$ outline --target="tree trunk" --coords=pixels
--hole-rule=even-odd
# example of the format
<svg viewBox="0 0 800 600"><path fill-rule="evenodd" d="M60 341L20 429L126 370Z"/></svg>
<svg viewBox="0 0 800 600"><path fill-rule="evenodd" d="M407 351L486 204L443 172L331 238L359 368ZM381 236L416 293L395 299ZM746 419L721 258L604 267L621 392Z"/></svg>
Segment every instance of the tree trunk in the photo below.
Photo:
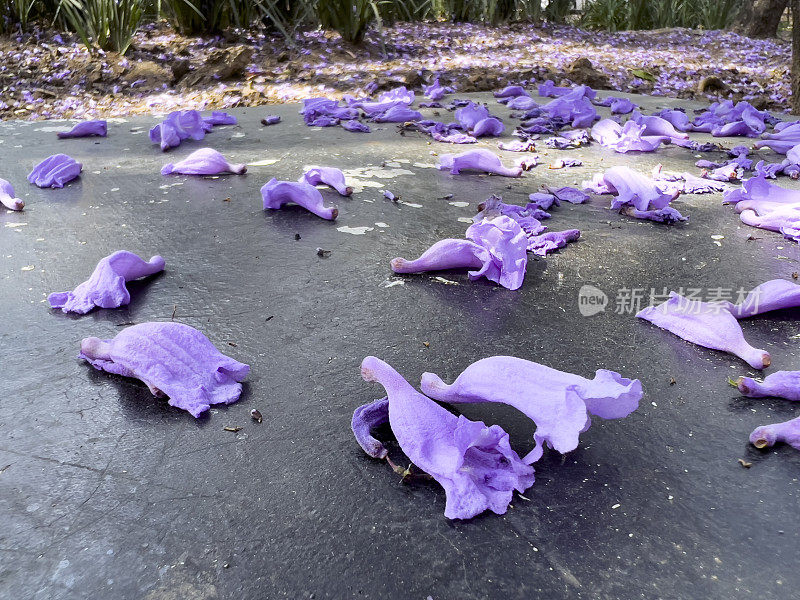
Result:
<svg viewBox="0 0 800 600"><path fill-rule="evenodd" d="M791 0L792 22L792 48L791 81L791 111L796 115L800 114L800 0Z"/></svg>
<svg viewBox="0 0 800 600"><path fill-rule="evenodd" d="M746 0L737 15L732 29L748 37L761 38L775 37L783 14L789 4L789 0Z"/></svg>

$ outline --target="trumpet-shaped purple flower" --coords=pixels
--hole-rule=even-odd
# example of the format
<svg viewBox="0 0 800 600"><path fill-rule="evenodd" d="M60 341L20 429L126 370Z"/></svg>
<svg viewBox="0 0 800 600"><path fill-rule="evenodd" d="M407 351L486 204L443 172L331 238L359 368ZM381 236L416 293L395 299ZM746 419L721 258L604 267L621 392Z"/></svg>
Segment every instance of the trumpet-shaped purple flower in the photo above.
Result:
<svg viewBox="0 0 800 600"><path fill-rule="evenodd" d="M82 164L65 154L57 154L49 157L35 166L27 178L29 182L41 188L61 188L67 183L77 178L80 174L82 170Z"/></svg>
<svg viewBox="0 0 800 600"><path fill-rule="evenodd" d="M458 109L455 113L456 120L464 130L468 132L475 137L488 136L498 136L504 131L504 127L501 121L490 114L488 108L471 102L466 106Z"/></svg>
<svg viewBox="0 0 800 600"><path fill-rule="evenodd" d="M636 317L649 321L660 328L665 329L686 340L701 346L733 354L743 359L755 369L764 369L771 364L771 356L765 351L754 348L745 341L742 330L738 322L723 305L691 300L672 292L669 299L660 305L647 307L637 313Z"/></svg>
<svg viewBox="0 0 800 600"><path fill-rule="evenodd" d="M560 207L560 202L556 196L549 193L537 192L529 195L530 203L541 210L548 210L553 206Z"/></svg>
<svg viewBox="0 0 800 600"><path fill-rule="evenodd" d="M467 273L471 281L484 277L511 290L519 289L523 282L527 264L527 236L518 223L507 216L499 216L490 220L483 220L470 226L466 233L467 240L453 239L446 239L436 243L415 260L396 258L391 261L392 270L397 273L418 273L427 271L460 268L474 269Z"/></svg>
<svg viewBox="0 0 800 600"><path fill-rule="evenodd" d="M675 129L682 132L690 131L693 127L686 113L680 110L674 109L664 109L656 115L672 124Z"/></svg>
<svg viewBox="0 0 800 600"><path fill-rule="evenodd" d="M632 120L627 121L624 126L620 126L617 122L611 119L603 119L593 126L591 135L598 143L619 153L625 153L632 151L653 152L662 144L670 141L670 137L659 135L643 135L646 127Z"/></svg>
<svg viewBox="0 0 800 600"><path fill-rule="evenodd" d="M161 171L162 175L176 174L195 175L215 175L227 173L240 174L244 174L247 170L246 165L242 164L232 164L227 161L222 154L215 150L210 148L202 148L193 152L183 160L176 163L169 163L164 166Z"/></svg>
<svg viewBox="0 0 800 600"><path fill-rule="evenodd" d="M198 111L193 110L175 111L168 114L162 122L151 129L149 135L151 142L160 144L161 150L165 151L172 147L177 147L185 139L192 139L198 141L204 139L205 135L212 127L211 123L207 123Z"/></svg>
<svg viewBox="0 0 800 600"><path fill-rule="evenodd" d="M1 204L10 210L19 211L24 208L24 203L21 199L16 198L15 191L11 183L4 179L0 179L0 204Z"/></svg>
<svg viewBox="0 0 800 600"><path fill-rule="evenodd" d="M555 197L559 201L565 201L574 204L582 204L589 200L589 195L582 191L572 187L566 186L555 188L545 186L544 188L547 192Z"/></svg>
<svg viewBox="0 0 800 600"><path fill-rule="evenodd" d="M800 307L800 285L784 279L774 279L761 284L750 291L746 297L738 304L727 303L727 308L732 315L738 319L745 318L775 310Z"/></svg>
<svg viewBox="0 0 800 600"><path fill-rule="evenodd" d="M571 122L572 127L577 128L587 127L593 123L597 117L596 111L589 98L586 94L586 86L579 86L568 93L555 99L541 107L541 111L547 114L551 119L562 119L567 122Z"/></svg>
<svg viewBox="0 0 800 600"><path fill-rule="evenodd" d="M519 96L514 98L509 99L506 103L507 107L511 110L517 110L528 111L538 107L539 106L534 99L528 96Z"/></svg>
<svg viewBox="0 0 800 600"><path fill-rule="evenodd" d="M379 96L378 101L383 102L394 101L403 103L409 105L413 103L415 98L415 93L404 86L400 86L398 87L383 93Z"/></svg>
<svg viewBox="0 0 800 600"><path fill-rule="evenodd" d="M277 115L269 115L264 118L260 121L263 125L268 126L274 125L280 123L281 117Z"/></svg>
<svg viewBox="0 0 800 600"><path fill-rule="evenodd" d="M469 366L449 385L433 373L423 373L420 388L423 393L437 400L452 403L475 403L494 402L507 404L518 409L536 423L534 438L536 446L522 461L531 464L541 458L545 444L563 454L578 447L580 433L585 432L591 424L590 414L606 419L623 418L637 409L642 396L642 387L639 380L625 379L615 372L602 369L598 370L593 380L551 368L544 365L510 356L494 356L477 361Z"/></svg>
<svg viewBox="0 0 800 600"><path fill-rule="evenodd" d="M359 407L355 410L351 420L351 428L357 441L363 450L371 457L381 459L386 458L388 452L381 442L371 435L372 429L389 422L389 405L388 396Z"/></svg>
<svg viewBox="0 0 800 600"><path fill-rule="evenodd" d="M473 218L474 223L479 223L484 220L491 220L502 215L510 218L517 222L528 237L536 236L543 232L546 228L539 220L541 218L549 218L550 215L531 203L524 207L503 203L501 197L494 195L478 205L479 212Z"/></svg>
<svg viewBox="0 0 800 600"><path fill-rule="evenodd" d="M404 105L396 105L391 107L384 112L379 114L375 114L371 119L375 122L382 123L395 122L418 121L423 119L422 114Z"/></svg>
<svg viewBox="0 0 800 600"><path fill-rule="evenodd" d="M512 85L506 87L499 91L493 93L495 98L513 98L523 96L529 97L529 93L521 86L517 85Z"/></svg>
<svg viewBox="0 0 800 600"><path fill-rule="evenodd" d="M750 397L777 397L787 399L793 401L800 401L800 371L777 371L765 377L763 381L758 381L752 378L746 377L741 377L736 381L736 385L739 391L744 395Z"/></svg>
<svg viewBox="0 0 800 600"><path fill-rule="evenodd" d="M768 147L777 153L781 154L785 154L792 148L800 143L800 122L791 124L780 130L776 129L774 133L765 135L763 139L754 144L754 148L761 148Z"/></svg>
<svg viewBox="0 0 800 600"><path fill-rule="evenodd" d="M619 209L626 205L631 205L641 211L665 208L673 199L677 197L678 193L669 194L661 191L653 180L646 176L627 167L619 167L609 168L605 173L596 175L592 182L584 182L584 189L589 189L601 193L608 193L615 194L616 198L612 201L611 209Z"/></svg>
<svg viewBox="0 0 800 600"><path fill-rule="evenodd" d="M222 111L212 111L211 116L203 118L204 122L213 126L226 125L236 125L238 121L235 116L231 115L226 112Z"/></svg>
<svg viewBox="0 0 800 600"><path fill-rule="evenodd" d="M576 228L563 231L555 232L551 231L538 235L529 238L527 249L537 255L543 257L552 252L561 248L565 247L567 243L577 241L580 237L580 231Z"/></svg>
<svg viewBox="0 0 800 600"><path fill-rule="evenodd" d="M674 140L687 140L690 136L686 133L677 131L670 122L657 116L647 116L643 115L637 109L631 117L632 121L644 127L642 134L644 136L660 136Z"/></svg>
<svg viewBox="0 0 800 600"><path fill-rule="evenodd" d="M370 133L371 132L370 128L366 125L355 119L347 120L341 122L341 127L347 131L356 132Z"/></svg>
<svg viewBox="0 0 800 600"><path fill-rule="evenodd" d="M314 186L324 184L335 189L341 196L350 196L353 192L353 188L346 185L344 173L339 169L328 167L314 167L305 172L299 181L307 183Z"/></svg>
<svg viewBox="0 0 800 600"><path fill-rule="evenodd" d="M163 270L165 265L164 259L157 255L146 261L137 255L127 251L118 251L100 260L90 278L76 287L73 291L49 294L48 299L51 308L59 308L65 313L86 314L96 307L105 308L116 308L130 303L130 295L125 284L129 281L153 275Z"/></svg>
<svg viewBox="0 0 800 600"><path fill-rule="evenodd" d="M534 469L523 463L510 446L507 433L496 425L488 427L481 422L473 422L462 416L457 417L418 392L388 364L374 357L365 357L361 367L362 377L367 381L379 382L386 390L389 407L389 423L402 450L415 465L432 476L444 488L446 495L445 517L452 519L469 519L488 509L503 515L512 499L513 491L523 492L534 483Z"/></svg>
<svg viewBox="0 0 800 600"><path fill-rule="evenodd" d="M438 76L430 86L423 86L423 92L426 97L433 101L441 100L445 95L454 91L452 87L445 87L440 85Z"/></svg>
<svg viewBox="0 0 800 600"><path fill-rule="evenodd" d="M733 181L741 177L741 170L737 163L730 163L710 171L705 170L700 174L704 178L726 182Z"/></svg>
<svg viewBox="0 0 800 600"><path fill-rule="evenodd" d="M173 322L148 322L126 328L112 339L104 340L94 337L85 338L82 342L79 357L87 361L96 369L128 377L138 378L146 384L153 395L160 397L167 396L169 405L186 410L196 418L214 404L231 404L239 399L242 389L240 382L248 375L250 367L224 355L199 331L187 325Z"/></svg>
<svg viewBox="0 0 800 600"><path fill-rule="evenodd" d="M755 447L760 448L770 447L779 442L783 442L790 445L794 448L800 450L800 417L788 421L762 426L755 429L750 435L749 440Z"/></svg>
<svg viewBox="0 0 800 600"><path fill-rule="evenodd" d="M263 209L278 209L288 203L294 203L303 207L320 217L329 220L335 220L338 215L338 207L325 207L323 197L317 188L305 182L280 181L274 178L261 188L263 204Z"/></svg>
<svg viewBox="0 0 800 600"><path fill-rule="evenodd" d="M450 170L451 174L460 174L462 170L475 170L508 177L519 177L522 173L522 167L508 168L504 166L497 155L486 149L482 149L471 150L457 155L449 154L444 154L440 156L440 163L438 168L441 170Z"/></svg>
<svg viewBox="0 0 800 600"><path fill-rule="evenodd" d="M510 142L498 142L498 148L505 151L516 152L532 152L536 150L534 141L530 140L521 140L517 139Z"/></svg>
<svg viewBox="0 0 800 600"><path fill-rule="evenodd" d="M681 221L687 221L689 217L684 217L679 211L669 206L661 209L642 211L632 206L623 206L620 212L624 215L639 219L649 220L662 223L671 224Z"/></svg>
<svg viewBox="0 0 800 600"><path fill-rule="evenodd" d="M64 132L58 132L56 136L60 139L90 137L95 136L106 137L107 133L107 122L104 120L92 120L76 124L71 130Z"/></svg>

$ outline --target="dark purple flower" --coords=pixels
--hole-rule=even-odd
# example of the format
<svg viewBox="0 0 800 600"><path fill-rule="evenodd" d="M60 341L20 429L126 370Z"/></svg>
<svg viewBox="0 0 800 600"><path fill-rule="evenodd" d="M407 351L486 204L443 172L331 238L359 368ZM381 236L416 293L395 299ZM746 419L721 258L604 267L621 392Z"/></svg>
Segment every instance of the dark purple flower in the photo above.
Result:
<svg viewBox="0 0 800 600"><path fill-rule="evenodd" d="M118 251L100 260L90 278L79 285L72 292L52 293L47 297L51 308L59 308L65 313L71 312L84 315L96 307L105 308L116 308L130 303L130 296L125 284L129 281L152 275L164 270L165 262L161 256L154 256L147 262L137 255L127 251Z"/></svg>
<svg viewBox="0 0 800 600"><path fill-rule="evenodd" d="M504 514L512 499L513 491L523 492L534 483L534 469L524 464L510 446L507 434L497 424L487 428L482 422L473 422L462 416L457 417L417 391L388 364L374 357L366 357L361 366L362 377L367 381L377 382L385 388L388 399L390 426L402 450L415 465L430 475L444 488L446 495L445 517L452 519L469 519L489 509L498 514Z"/></svg>
<svg viewBox="0 0 800 600"><path fill-rule="evenodd" d="M356 439L363 450L371 457L382 459L389 455L382 443L371 435L372 429L389 422L389 405L388 396L359 407L355 410L351 420L351 428Z"/></svg>
<svg viewBox="0 0 800 600"><path fill-rule="evenodd" d="M214 404L230 404L237 401L241 395L242 387L240 383L248 374L250 367L222 354L201 332L187 325L174 322L148 322L128 327L109 340L90 337L82 340L79 357L87 361L96 369L128 377L138 378L146 384L153 395L160 397L168 396L170 405L186 410L196 418Z"/></svg>
<svg viewBox="0 0 800 600"><path fill-rule="evenodd" d="M70 138L92 137L93 136L106 137L107 133L107 122L104 120L93 120L91 121L87 121L76 124L72 129L66 132L58 132L57 137L61 139Z"/></svg>
<svg viewBox="0 0 800 600"><path fill-rule="evenodd" d="M783 442L790 445L794 448L800 450L800 417L788 421L762 426L755 429L750 435L749 439L752 444L758 448L770 447L779 442Z"/></svg>
<svg viewBox="0 0 800 600"><path fill-rule="evenodd" d="M536 423L535 448L522 460L529 465L541 458L545 444L563 454L578 447L579 434L585 432L591 424L591 414L606 419L623 418L637 409L642 396L642 387L639 380L625 379L615 372L602 369L597 370L593 380L551 368L544 365L510 356L493 356L478 361L468 366L450 386L433 373L423 373L420 387L425 394L439 401L453 403L476 403L493 402L507 404L519 410Z"/></svg>
<svg viewBox="0 0 800 600"><path fill-rule="evenodd" d="M452 174L460 174L462 170L476 170L508 177L519 177L522 173L522 167L508 168L502 165L499 157L487 149L479 148L481 149L471 150L457 155L449 154L444 154L440 156L440 163L438 169L445 170L449 169Z"/></svg>
<svg viewBox="0 0 800 600"><path fill-rule="evenodd" d="M335 220L338 215L338 207L325 207L323 197L317 188L304 182L279 181L273 178L261 188L263 204L263 209L278 209L288 203L294 203L304 207L311 212L324 219Z"/></svg>
<svg viewBox="0 0 800 600"><path fill-rule="evenodd" d="M245 164L232 164L227 161L222 154L215 150L210 148L202 148L193 152L183 160L176 163L169 163L164 166L161 171L162 175L176 174L195 175L215 175L227 173L240 174L244 174L247 169Z"/></svg>
<svg viewBox="0 0 800 600"><path fill-rule="evenodd" d="M669 300L658 306L649 306L638 312L636 317L649 321L659 327L665 329L686 340L704 347L731 353L743 359L753 368L760 370L770 366L771 358L767 351L756 349L745 341L740 324L723 305L703 302L698 300L691 300L672 292Z"/></svg>
<svg viewBox="0 0 800 600"><path fill-rule="evenodd" d="M739 377L735 383L739 391L744 395L750 397L775 397L787 399L793 401L800 401L800 371L777 371L764 378L763 382L747 377Z"/></svg>
<svg viewBox="0 0 800 600"><path fill-rule="evenodd" d="M15 191L11 183L4 179L0 179L0 204L1 204L10 210L19 211L24 208L24 202L20 199L16 198Z"/></svg>
<svg viewBox="0 0 800 600"><path fill-rule="evenodd" d="M346 185L344 173L339 169L328 167L314 167L304 173L300 180L314 186L325 184L335 189L341 196L350 196L353 192L353 188Z"/></svg>
<svg viewBox="0 0 800 600"><path fill-rule="evenodd" d="M35 166L27 178L29 182L41 188L61 188L67 183L77 178L80 174L82 170L82 164L65 154L57 154L49 157Z"/></svg>
<svg viewBox="0 0 800 600"><path fill-rule="evenodd" d="M281 121L281 117L276 115L269 115L264 118L260 121L263 125L268 126L277 124Z"/></svg>

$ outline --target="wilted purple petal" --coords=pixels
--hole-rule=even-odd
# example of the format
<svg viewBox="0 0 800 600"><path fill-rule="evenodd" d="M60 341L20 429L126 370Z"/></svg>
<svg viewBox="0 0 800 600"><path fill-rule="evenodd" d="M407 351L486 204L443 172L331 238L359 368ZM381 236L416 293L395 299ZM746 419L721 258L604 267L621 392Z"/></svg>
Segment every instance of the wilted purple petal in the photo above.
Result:
<svg viewBox="0 0 800 600"><path fill-rule="evenodd" d="M741 170L737 164L733 163L708 171L704 170L701 174L701 177L718 181L729 182L740 178L741 174Z"/></svg>
<svg viewBox="0 0 800 600"><path fill-rule="evenodd" d="M169 163L164 166L161 171L162 175L176 174L195 175L215 175L227 173L242 174L246 172L246 165L242 164L232 164L227 161L222 154L215 150L210 148L203 148L195 151L183 160L176 163Z"/></svg>
<svg viewBox="0 0 800 600"><path fill-rule="evenodd" d="M560 169L570 167L579 167L583 165L582 161L577 159L571 158L559 158L549 165L549 169Z"/></svg>
<svg viewBox="0 0 800 600"><path fill-rule="evenodd" d="M357 441L363 450L370 456L374 458L384 458L389 454L382 443L371 435L371 429L389 422L389 405L388 396L359 407L355 410L351 420L351 428Z"/></svg>
<svg viewBox="0 0 800 600"><path fill-rule="evenodd" d="M762 426L755 429L750 435L749 439L752 444L758 448L770 447L779 442L784 442L790 445L794 448L800 450L800 417L788 421Z"/></svg>
<svg viewBox="0 0 800 600"><path fill-rule="evenodd" d="M93 120L76 124L71 130L64 132L58 132L57 137L61 139L72 138L92 137L93 136L106 137L107 133L107 122L104 120Z"/></svg>
<svg viewBox="0 0 800 600"><path fill-rule="evenodd" d="M80 174L82 170L82 164L65 154L57 154L49 157L35 166L27 178L29 182L41 188L61 188L67 183L77 178Z"/></svg>
<svg viewBox="0 0 800 600"><path fill-rule="evenodd" d="M611 167L594 182L584 182L584 189L597 189L591 186L601 183L607 191L597 193L613 193L617 196L612 202L611 208L617 210L628 203L641 211L664 208L677 197L677 193L670 194L662 192L653 180L642 174L627 167Z"/></svg>
<svg viewBox="0 0 800 600"><path fill-rule="evenodd" d="M691 130L692 126L686 113L679 110L664 109L656 115L672 124L678 131L685 132Z"/></svg>
<svg viewBox="0 0 800 600"><path fill-rule="evenodd" d="M488 117L490 118L483 119L477 122L470 132L474 137L493 136L500 136L506 128L501 121L494 117Z"/></svg>
<svg viewBox="0 0 800 600"><path fill-rule="evenodd" d="M511 98L523 96L529 97L529 93L521 86L517 85L512 85L506 87L499 91L493 94L495 98Z"/></svg>
<svg viewBox="0 0 800 600"><path fill-rule="evenodd" d="M669 137L660 135L650 136L644 136L645 126L632 120L627 121L623 127L611 119L604 119L593 125L591 136L602 145L620 153L625 153L631 151L651 152L657 149L661 144L670 141Z"/></svg>
<svg viewBox="0 0 800 600"><path fill-rule="evenodd" d="M768 352L751 347L745 340L739 323L723 305L708 303L697 300L691 300L672 292L669 300L658 306L649 306L638 312L636 317L649 321L659 327L665 329L686 340L701 346L730 353L743 359L755 369L763 369L769 366L772 361Z"/></svg>
<svg viewBox="0 0 800 600"><path fill-rule="evenodd" d="M338 215L338 207L326 207L321 193L313 186L307 183L301 182L280 181L274 178L261 188L263 204L263 209L278 209L288 203L294 203L304 207L311 212L324 219L335 220Z"/></svg>
<svg viewBox="0 0 800 600"><path fill-rule="evenodd" d="M368 133L371 131L369 127L357 120L346 120L341 122L341 127L346 130L353 132L361 132Z"/></svg>
<svg viewBox="0 0 800 600"><path fill-rule="evenodd" d="M485 219L490 220L502 215L510 218L517 222L528 237L534 236L543 232L547 228L538 220L541 218L548 218L551 216L531 202L524 207L503 203L501 197L494 195L478 205L479 212L473 218L473 222L478 223Z"/></svg>
<svg viewBox="0 0 800 600"><path fill-rule="evenodd" d="M580 237L580 232L577 228L556 232L552 231L531 237L528 241L527 249L537 255L543 257L556 250L565 247L567 243L577 241Z"/></svg>
<svg viewBox="0 0 800 600"><path fill-rule="evenodd" d="M638 108L638 106L626 98L614 98L610 105L610 110L611 114L629 114L634 110Z"/></svg>
<svg viewBox="0 0 800 600"><path fill-rule="evenodd" d="M222 111L213 111L210 117L204 117L204 121L209 124L213 126L226 125L234 125L238 122L235 116L231 115L226 112Z"/></svg>
<svg viewBox="0 0 800 600"><path fill-rule="evenodd" d="M165 261L161 256L154 256L147 262L137 255L127 251L118 251L100 260L90 278L79 285L72 292L52 293L47 297L51 308L59 308L65 313L71 312L81 314L85 314L97 307L104 308L114 308L129 304L130 296L125 284L129 281L155 274L164 269Z"/></svg>
<svg viewBox="0 0 800 600"><path fill-rule="evenodd" d="M543 210L547 210L554 206L559 207L560 203L557 197L553 194L541 192L529 194L530 203Z"/></svg>
<svg viewBox="0 0 800 600"><path fill-rule="evenodd" d="M777 371L764 378L763 382L747 377L741 377L736 381L736 385L739 391L744 395L750 397L777 397L787 399L793 401L800 401L800 371Z"/></svg>
<svg viewBox="0 0 800 600"><path fill-rule="evenodd" d="M483 423L471 421L462 416L457 417L418 392L389 365L374 357L365 357L361 367L362 378L380 383L386 391L388 397L390 426L402 450L415 465L432 476L446 491L445 517L453 519L469 519L488 509L498 514L504 514L512 499L513 491L523 492L534 483L534 469L524 464L510 447L507 434L497 424L487 428Z"/></svg>
<svg viewBox="0 0 800 600"><path fill-rule="evenodd" d="M390 108L381 114L377 114L371 118L372 120L379 123L417 121L422 120L423 118L422 114L403 105L397 105Z"/></svg>
<svg viewBox="0 0 800 600"><path fill-rule="evenodd" d="M780 154L786 154L792 148L800 143L800 123L794 123L780 130L776 129L775 133L765 135L763 140L759 141L754 144L754 148L761 148L768 147Z"/></svg>
<svg viewBox="0 0 800 600"><path fill-rule="evenodd" d="M16 198L15 191L11 183L4 179L0 179L0 204L11 210L18 211L22 210L24 207L24 203L21 199Z"/></svg>
<svg viewBox="0 0 800 600"><path fill-rule="evenodd" d="M450 87L444 87L440 85L438 76L430 86L423 86L423 92L430 100L435 101L441 100L447 93L452 93L453 89Z"/></svg>
<svg viewBox="0 0 800 600"><path fill-rule="evenodd" d="M314 167L304 173L300 180L314 186L324 184L336 189L339 194L343 196L350 196L353 192L353 188L346 185L344 173L339 169L327 167Z"/></svg>
<svg viewBox="0 0 800 600"><path fill-rule="evenodd" d="M606 419L623 418L637 409L642 396L642 387L639 380L629 380L612 371L598 370L593 380L554 369L541 364L509 356L495 356L478 361L468 366L450 386L433 373L423 373L420 387L425 394L439 401L453 403L473 403L494 402L507 404L520 410L536 424L535 447L523 460L530 465L542 456L545 444L562 453L571 451L578 447L579 434L587 430L591 423L590 414Z"/></svg>
<svg viewBox="0 0 800 600"><path fill-rule="evenodd" d="M182 140L190 138L198 141L204 139L206 132L210 130L212 125L206 122L198 111L194 110L172 111L162 122L151 129L149 135L151 142L160 144L162 150L165 151L170 148L178 146Z"/></svg>
<svg viewBox="0 0 800 600"><path fill-rule="evenodd" d="M440 163L438 169L445 170L449 169L452 174L459 174L463 170L475 170L510 177L519 177L522 173L522 167L508 168L504 166L497 155L486 149L482 149L471 150L457 155L449 154L444 154L440 156Z"/></svg>
<svg viewBox="0 0 800 600"><path fill-rule="evenodd" d="M761 284L750 291L746 297L738 304L728 304L728 309L734 317L740 319L780 309L800 307L800 285L784 279L774 279Z"/></svg>
<svg viewBox="0 0 800 600"><path fill-rule="evenodd" d="M94 337L85 338L82 342L79 357L87 361L96 369L139 379L145 383L153 394L160 397L168 396L170 405L186 410L196 418L214 404L230 404L237 401L241 395L242 387L240 383L248 374L250 367L224 355L199 331L187 325L173 322L148 322L128 327L109 340L104 340Z"/></svg>
<svg viewBox="0 0 800 600"><path fill-rule="evenodd" d="M527 111L535 108L539 106L532 97L531 99L529 96L519 96L509 100L506 104L510 110L518 110Z"/></svg>
<svg viewBox="0 0 800 600"><path fill-rule="evenodd" d="M556 188L552 188L544 185L544 188L548 193L553 195L560 201L565 201L574 204L582 204L589 200L589 195L575 188L567 186Z"/></svg>
<svg viewBox="0 0 800 600"><path fill-rule="evenodd" d="M639 219L644 219L669 224L681 221L686 221L689 219L681 215L679 211L671 207L667 207L655 210L650 210L642 211L632 206L623 206L620 212L624 215Z"/></svg>
<svg viewBox="0 0 800 600"><path fill-rule="evenodd" d="M535 143L530 140L521 140L517 139L510 142L498 142L498 148L505 151L518 152L531 152L535 151Z"/></svg>

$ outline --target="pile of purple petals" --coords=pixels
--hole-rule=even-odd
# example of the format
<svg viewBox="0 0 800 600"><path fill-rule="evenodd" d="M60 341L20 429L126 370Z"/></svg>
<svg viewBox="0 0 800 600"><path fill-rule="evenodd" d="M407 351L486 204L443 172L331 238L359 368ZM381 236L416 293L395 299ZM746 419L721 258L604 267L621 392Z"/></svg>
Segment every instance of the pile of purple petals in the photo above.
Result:
<svg viewBox="0 0 800 600"><path fill-rule="evenodd" d="M642 396L641 382L624 378L615 372L599 369L592 380L511 356L493 356L469 365L450 386L433 373L423 373L419 393L391 366L376 357L366 357L360 366L363 380L380 383L387 396L354 410L351 426L358 443L370 457L387 460L404 477L410 472L394 466L384 445L370 433L373 428L388 422L403 453L419 468L436 480L446 490L445 516L450 519L469 519L487 510L505 515L515 491L521 494L535 482L532 464L541 458L546 445L564 454L577 448L580 434L589 430L592 415L608 420L623 418L637 409ZM515 407L536 423L535 446L523 459L511 448L508 434L500 427L454 415L435 401L451 403L502 403Z"/></svg>
<svg viewBox="0 0 800 600"><path fill-rule="evenodd" d="M742 222L751 226L771 231L780 232L786 238L796 242L800 242L800 191L786 189L769 182L765 174L761 173L743 181L741 188L727 191L723 197L723 204L733 204Z"/></svg>
<svg viewBox="0 0 800 600"><path fill-rule="evenodd" d="M616 197L611 201L611 208L631 217L670 224L679 221L686 221L687 217L683 216L674 208L669 205L680 193L676 191L665 191L652 179L628 167L616 166L596 175L591 181L586 181L583 185L584 189L599 194L612 194Z"/></svg>
<svg viewBox="0 0 800 600"><path fill-rule="evenodd" d="M183 111L174 111L168 114L164 120L150 130L149 135L151 142L159 145L163 151L179 146L183 140L190 139L198 141L204 139L205 135L217 125L229 125L236 124L236 118L224 112L213 112L210 117L204 118L197 110L187 110Z"/></svg>

